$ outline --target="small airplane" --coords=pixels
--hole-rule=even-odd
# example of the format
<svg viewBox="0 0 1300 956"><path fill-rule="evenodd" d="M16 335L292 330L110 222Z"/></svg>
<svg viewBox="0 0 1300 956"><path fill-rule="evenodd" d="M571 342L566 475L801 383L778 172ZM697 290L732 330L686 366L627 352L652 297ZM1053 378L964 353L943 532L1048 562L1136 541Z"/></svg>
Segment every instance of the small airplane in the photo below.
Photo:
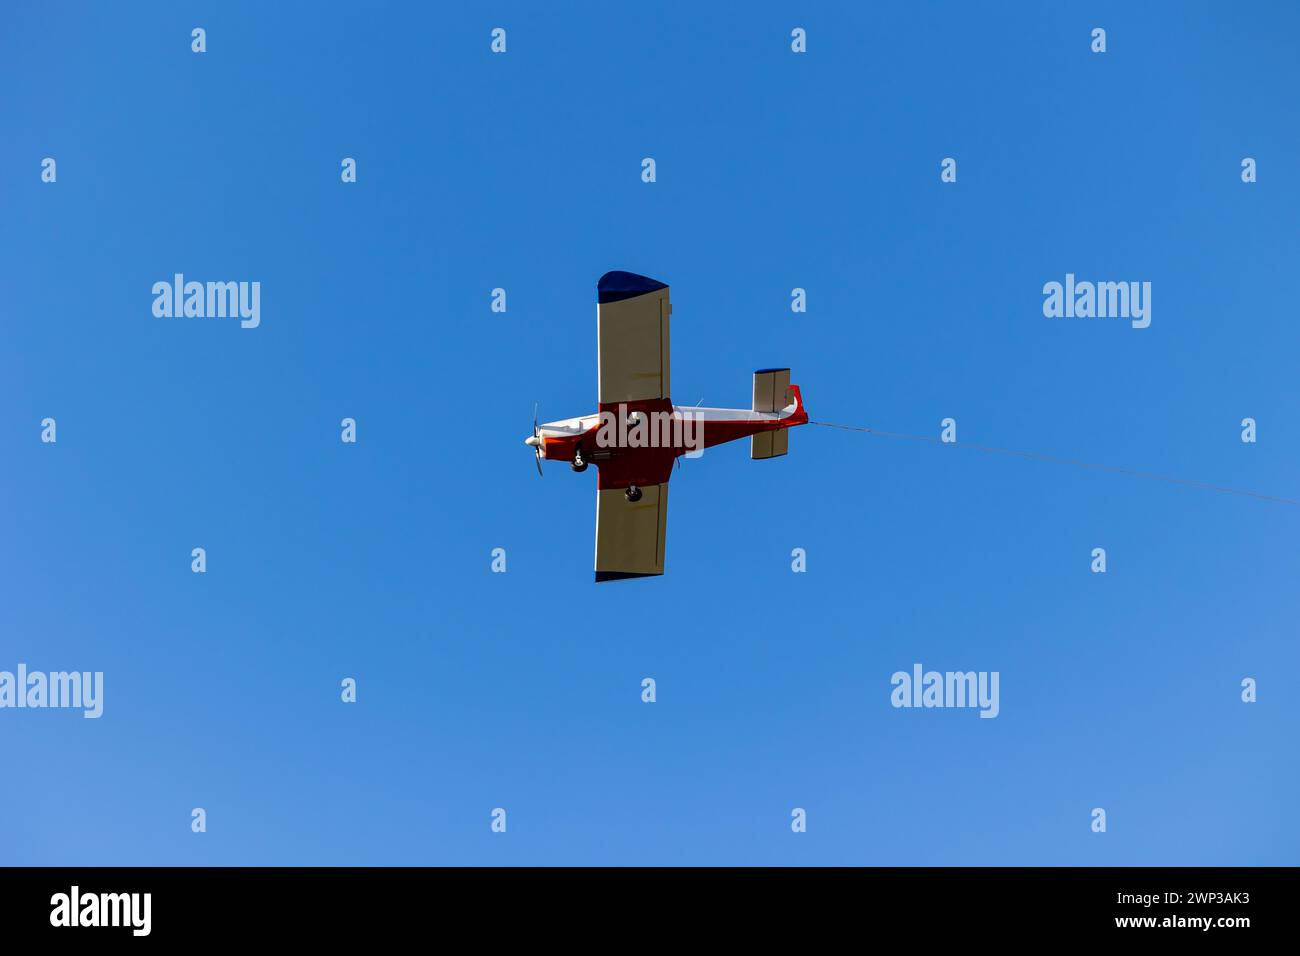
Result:
<svg viewBox="0 0 1300 956"><path fill-rule="evenodd" d="M669 397L669 319L672 311L667 284L630 272L610 271L598 280L598 413L539 425L534 414L533 433L524 442L534 449L539 476L542 460L567 461L575 472L585 471L591 462L598 467L595 582L663 575L664 567L667 491L674 463L681 455L694 456L706 448L749 436L752 459L766 459L788 454L788 429L808 422L798 385L791 385L789 368L754 371L752 409L727 409L673 406Z"/></svg>

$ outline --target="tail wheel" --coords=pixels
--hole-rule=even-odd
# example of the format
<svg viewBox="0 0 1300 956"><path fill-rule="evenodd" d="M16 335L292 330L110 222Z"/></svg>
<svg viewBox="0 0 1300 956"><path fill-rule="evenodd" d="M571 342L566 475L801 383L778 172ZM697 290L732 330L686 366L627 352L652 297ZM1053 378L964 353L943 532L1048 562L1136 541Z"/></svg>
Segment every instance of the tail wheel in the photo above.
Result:
<svg viewBox="0 0 1300 956"><path fill-rule="evenodd" d="M635 485L630 485L626 490L625 494L627 501L634 503L642 499L643 493L641 489Z"/></svg>

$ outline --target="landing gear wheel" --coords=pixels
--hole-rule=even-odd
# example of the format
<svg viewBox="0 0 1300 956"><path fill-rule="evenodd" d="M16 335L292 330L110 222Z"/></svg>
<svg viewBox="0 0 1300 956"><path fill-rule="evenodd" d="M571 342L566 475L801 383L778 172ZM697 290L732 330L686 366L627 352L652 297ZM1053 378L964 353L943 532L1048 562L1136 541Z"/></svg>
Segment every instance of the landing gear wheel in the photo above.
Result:
<svg viewBox="0 0 1300 956"><path fill-rule="evenodd" d="M634 503L642 499L643 493L641 489L635 485L630 485L626 490L625 494L626 498L629 502Z"/></svg>
<svg viewBox="0 0 1300 956"><path fill-rule="evenodd" d="M575 450L574 458L571 463L571 467L574 472L582 472L586 470L588 466L587 461L583 458L580 444Z"/></svg>

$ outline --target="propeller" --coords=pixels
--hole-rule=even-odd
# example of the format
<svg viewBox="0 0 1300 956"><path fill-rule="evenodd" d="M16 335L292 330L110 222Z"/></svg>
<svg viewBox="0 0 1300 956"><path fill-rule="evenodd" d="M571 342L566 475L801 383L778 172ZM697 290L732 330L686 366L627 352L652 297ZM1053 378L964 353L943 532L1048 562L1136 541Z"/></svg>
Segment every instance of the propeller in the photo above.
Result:
<svg viewBox="0 0 1300 956"><path fill-rule="evenodd" d="M535 463L540 478L544 474L541 466L542 454L541 448L542 444L539 431L538 420L538 406L535 402L534 411L534 416L532 437L525 442L534 448L535 456Z"/></svg>

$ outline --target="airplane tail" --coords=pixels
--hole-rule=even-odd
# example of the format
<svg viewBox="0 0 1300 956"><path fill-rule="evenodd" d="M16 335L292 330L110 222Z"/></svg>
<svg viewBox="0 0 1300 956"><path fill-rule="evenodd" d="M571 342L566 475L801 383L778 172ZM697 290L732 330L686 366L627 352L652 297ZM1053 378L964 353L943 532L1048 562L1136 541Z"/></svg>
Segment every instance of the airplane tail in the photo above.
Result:
<svg viewBox="0 0 1300 956"><path fill-rule="evenodd" d="M792 384L788 388L793 397L793 401L795 408L793 415L791 417L791 426L808 423L809 417L804 407L802 399L800 386Z"/></svg>
<svg viewBox="0 0 1300 956"><path fill-rule="evenodd" d="M793 404L793 413L781 419L789 423L778 429L761 432L751 436L751 459L764 459L782 456L788 453L788 428L809 421L803 404L799 386L790 384L790 368L757 370L753 377L753 412L782 413Z"/></svg>

